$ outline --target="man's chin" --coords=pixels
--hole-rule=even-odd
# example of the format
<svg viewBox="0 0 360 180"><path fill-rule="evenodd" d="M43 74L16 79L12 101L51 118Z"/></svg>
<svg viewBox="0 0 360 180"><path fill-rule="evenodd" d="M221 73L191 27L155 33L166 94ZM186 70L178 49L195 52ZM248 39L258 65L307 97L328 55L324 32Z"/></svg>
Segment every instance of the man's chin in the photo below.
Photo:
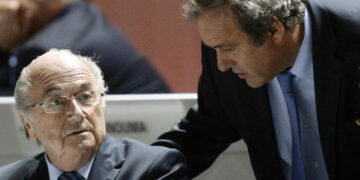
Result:
<svg viewBox="0 0 360 180"><path fill-rule="evenodd" d="M254 80L250 79L246 79L247 85L252 88L259 88L263 86L266 82L264 81Z"/></svg>
<svg viewBox="0 0 360 180"><path fill-rule="evenodd" d="M67 138L67 144L74 148L74 149L83 150L95 148L96 144L96 141L94 135L90 132L84 132L79 134L73 135Z"/></svg>

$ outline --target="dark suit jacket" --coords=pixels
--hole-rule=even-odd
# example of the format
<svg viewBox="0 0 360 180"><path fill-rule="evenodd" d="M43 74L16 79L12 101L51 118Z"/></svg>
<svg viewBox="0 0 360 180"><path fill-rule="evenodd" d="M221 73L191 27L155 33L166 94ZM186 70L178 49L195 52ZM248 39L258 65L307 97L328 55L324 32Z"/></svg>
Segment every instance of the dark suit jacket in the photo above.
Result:
<svg viewBox="0 0 360 180"><path fill-rule="evenodd" d="M18 77L22 69L38 56L44 53L51 48L66 49L70 49L74 52L86 56L94 57L104 74L104 78L109 88L109 94L120 93L165 93L170 91L161 77L143 55L138 52L125 38L119 31L112 26L108 24L101 12L93 6L85 2L78 2L71 5L59 15L60 16L41 30L32 36L29 40L12 50L18 59L18 65L16 69L16 77ZM13 87L9 83L9 77L10 71L8 61L10 54L0 51L0 95L13 95Z"/></svg>
<svg viewBox="0 0 360 180"><path fill-rule="evenodd" d="M255 89L248 86L245 81L240 79L230 71L222 73L217 69L216 51L203 45L202 50L202 62L203 68L199 83L198 96L198 106L194 106L182 120L175 126L173 130L162 135L154 144L177 148L183 152L188 162L190 176L195 176L210 166L219 155L233 142L243 139L247 145L253 170L257 179L284 179L280 164L280 160L269 101L267 85ZM360 126L356 124L356 120L360 119L360 91L359 87L360 79L360 0L310 0L308 10L312 23L313 60L315 91L318 124L322 147L328 174L331 179L360 179Z"/></svg>
<svg viewBox="0 0 360 180"><path fill-rule="evenodd" d="M160 147L155 147L149 146L140 142L124 138L115 139L108 135L102 145L94 160L88 179L91 180L100 180L104 179L111 180L115 179L124 180L152 180L159 179L163 180L176 179L186 179L186 166L184 162L184 158L181 153L176 150ZM45 158L43 152L35 156L22 160L21 160L0 168L0 179L5 180L49 180L48 170Z"/></svg>

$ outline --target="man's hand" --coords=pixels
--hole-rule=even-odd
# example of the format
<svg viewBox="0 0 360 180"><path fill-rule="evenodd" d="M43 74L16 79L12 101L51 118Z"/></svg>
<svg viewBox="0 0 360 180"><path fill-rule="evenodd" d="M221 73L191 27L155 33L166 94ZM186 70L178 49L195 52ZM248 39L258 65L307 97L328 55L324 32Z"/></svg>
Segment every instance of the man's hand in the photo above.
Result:
<svg viewBox="0 0 360 180"><path fill-rule="evenodd" d="M25 1L19 0L0 0L0 48L6 51L10 51L15 45L25 40L29 32L30 27L33 15L32 9L29 3L25 3Z"/></svg>

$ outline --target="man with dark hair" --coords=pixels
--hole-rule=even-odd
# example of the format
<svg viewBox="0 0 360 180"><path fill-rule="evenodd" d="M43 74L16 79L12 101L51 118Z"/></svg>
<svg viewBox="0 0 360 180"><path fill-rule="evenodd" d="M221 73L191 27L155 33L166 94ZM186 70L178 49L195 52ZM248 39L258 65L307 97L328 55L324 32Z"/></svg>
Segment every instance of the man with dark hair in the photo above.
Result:
<svg viewBox="0 0 360 180"><path fill-rule="evenodd" d="M74 52L85 56L94 57L104 73L104 77L109 89L109 94L126 93L167 93L169 90L165 82L146 58L133 47L118 30L108 23L100 11L90 3L79 0L0 0L0 95L12 95L16 81L22 69L38 56L53 48L60 48L70 49Z"/></svg>
<svg viewBox="0 0 360 180"><path fill-rule="evenodd" d="M16 84L15 93L16 106L21 119L31 140L39 142L45 151L37 155L21 160L0 168L0 180L18 180L22 179L39 180L110 180L114 179L127 180L186 179L186 166L182 154L176 150L163 147L153 147L137 141L124 138L115 139L106 133L104 114L103 108L105 104L101 97L107 90L100 68L89 58L73 54L68 50L59 50L53 49L34 60L31 64L24 68Z"/></svg>
<svg viewBox="0 0 360 180"><path fill-rule="evenodd" d="M312 0L308 2L304 0L190 0L184 5L185 15L189 21L194 21L202 41L202 72L199 83L198 96L198 105L193 107L183 119L169 132L162 135L154 144L177 148L184 153L188 163L191 177L196 176L210 166L221 153L233 142L243 139L247 145L253 170L257 179L302 179L359 179L360 159L358 155L360 151L360 86L360 0Z"/></svg>

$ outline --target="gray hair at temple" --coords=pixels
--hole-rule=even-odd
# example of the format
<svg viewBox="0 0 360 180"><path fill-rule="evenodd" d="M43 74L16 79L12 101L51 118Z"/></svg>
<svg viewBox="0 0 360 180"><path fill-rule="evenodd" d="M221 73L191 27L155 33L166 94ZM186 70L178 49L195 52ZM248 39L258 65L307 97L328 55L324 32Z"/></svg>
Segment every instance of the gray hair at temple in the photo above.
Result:
<svg viewBox="0 0 360 180"><path fill-rule="evenodd" d="M194 20L203 13L208 10L218 8L222 8L226 6L230 6L232 8L233 12L237 18L242 30L252 37L254 45L258 47L264 44L265 40L262 33L266 31L272 31L272 26L275 20L278 19L283 23L286 30L290 30L298 24L302 23L304 19L305 6L308 0L189 0L183 7L184 15L189 22Z"/></svg>
<svg viewBox="0 0 360 180"><path fill-rule="evenodd" d="M28 64L22 71L16 83L14 94L15 98L16 104L17 109L22 111L25 113L29 113L28 108L29 110L29 90L31 89L33 80L31 75L35 72L32 72L32 68L31 67L30 69ZM58 54L61 56L74 56L79 60L86 64L87 66L94 76L97 82L98 90L104 94L106 93L108 88L107 87L103 78L103 76L102 72L95 62L89 57L82 56L74 54L69 50L64 50L52 49L45 53L48 54ZM102 102L103 106L105 106L105 102L103 100Z"/></svg>

